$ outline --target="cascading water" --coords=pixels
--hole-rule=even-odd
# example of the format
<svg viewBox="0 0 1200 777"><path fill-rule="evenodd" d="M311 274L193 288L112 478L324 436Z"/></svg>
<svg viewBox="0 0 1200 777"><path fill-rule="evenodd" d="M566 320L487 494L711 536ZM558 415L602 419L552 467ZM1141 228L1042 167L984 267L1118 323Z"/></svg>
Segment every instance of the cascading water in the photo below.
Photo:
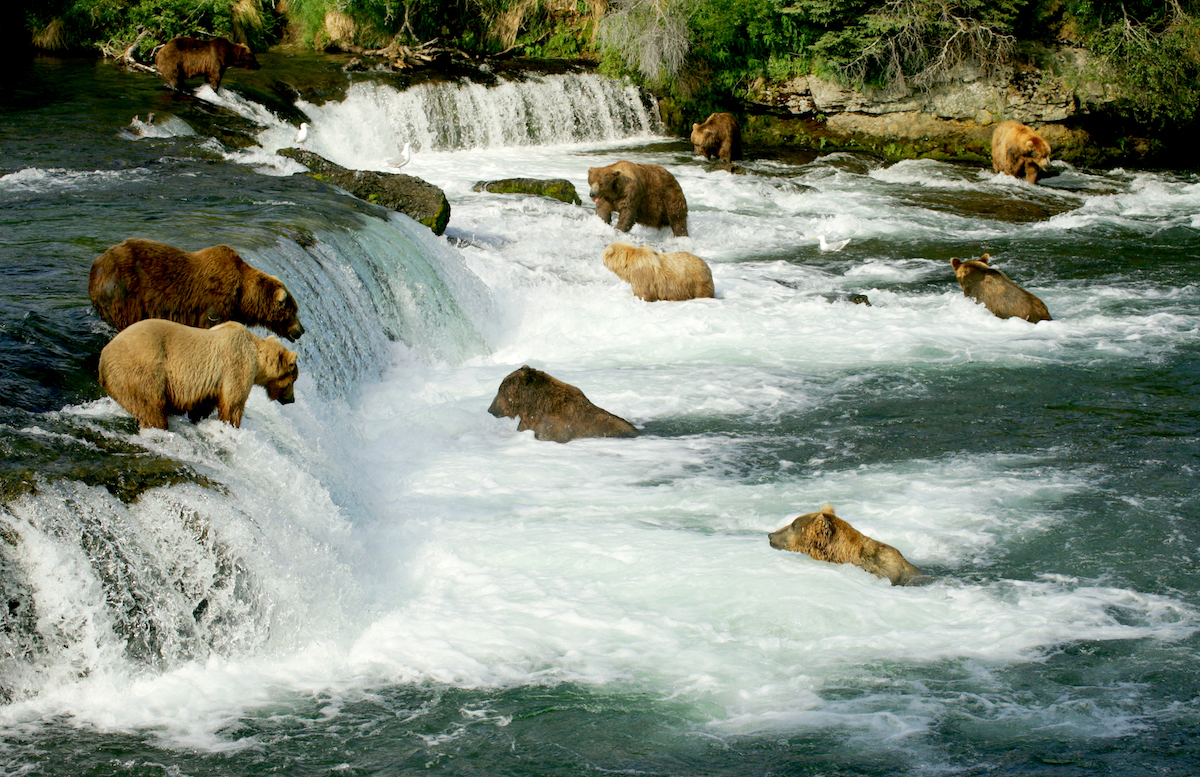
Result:
<svg viewBox="0 0 1200 777"><path fill-rule="evenodd" d="M1197 728L1200 599L1190 558L1199 543L1194 485L1200 315L1196 302L1200 185L1193 174L1071 170L1037 188L971 166L837 154L810 161L747 159L743 176L705 170L683 142L655 138L641 97L592 75L545 76L488 87L446 84L401 91L363 79L337 101L297 106L312 125L308 148L348 167L384 169L406 139L420 147L405 171L443 187L453 207L446 238L312 181L271 151L293 144L295 129L228 83L197 95L258 123L260 148L233 152L181 128L166 138L121 135L132 113L154 109L173 128L196 104L113 69L39 65L92 97L0 113L0 214L8 231L0 301L0 451L0 589L8 610L0 636L0 770L22 774L319 772L576 774L598 770L649 773L1035 774L1067 764L1124 774L1181 772L1180 744ZM305 325L297 403L282 408L255 391L241 430L211 420L144 434L95 387L94 356L110 334L87 309L89 261L106 247L134 234L193 248L224 241L293 289ZM688 196L690 238L638 227L623 237L583 207L543 198L473 192L475 180L517 176L565 178L583 188L588 167L620 159L667 165ZM541 443L485 411L500 379L523 362L551 372L645 431L641 439ZM859 570L771 550L765 533L827 501L863 532L894 545L935 578L925 587L895 588ZM701 255L712 265L717 299L644 304L598 260L617 237ZM1049 305L1054 322L1000 321L961 296L947 260L984 253ZM851 239L841 252L820 251L817 235ZM863 293L871 306L849 304L833 292Z"/></svg>

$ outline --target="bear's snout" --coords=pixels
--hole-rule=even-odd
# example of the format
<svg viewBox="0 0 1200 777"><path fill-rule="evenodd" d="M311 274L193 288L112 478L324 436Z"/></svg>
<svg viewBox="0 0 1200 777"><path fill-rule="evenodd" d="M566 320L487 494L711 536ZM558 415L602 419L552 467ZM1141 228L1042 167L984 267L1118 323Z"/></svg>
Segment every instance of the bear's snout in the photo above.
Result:
<svg viewBox="0 0 1200 777"><path fill-rule="evenodd" d="M290 327L285 335L289 341L295 341L305 333L305 328L297 321L294 325Z"/></svg>
<svg viewBox="0 0 1200 777"><path fill-rule="evenodd" d="M768 534L770 545L775 549L784 550L788 549L787 537L790 527L784 528Z"/></svg>
<svg viewBox="0 0 1200 777"><path fill-rule="evenodd" d="M495 417L506 417L507 414L501 405L500 397L498 395L488 408L488 412Z"/></svg>

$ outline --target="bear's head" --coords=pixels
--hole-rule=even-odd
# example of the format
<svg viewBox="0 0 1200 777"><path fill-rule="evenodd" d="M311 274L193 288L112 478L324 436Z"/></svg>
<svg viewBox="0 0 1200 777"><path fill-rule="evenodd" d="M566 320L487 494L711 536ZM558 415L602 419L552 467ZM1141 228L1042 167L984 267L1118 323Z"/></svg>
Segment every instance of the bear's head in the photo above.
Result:
<svg viewBox="0 0 1200 777"><path fill-rule="evenodd" d="M955 257L951 259L951 262L956 278L962 283L972 275L985 274L989 273L994 274L1000 272L989 266L990 254L984 254L977 260L961 260Z"/></svg>
<svg viewBox="0 0 1200 777"><path fill-rule="evenodd" d="M797 517L792 523L768 535L770 544L775 549L809 553L815 549L822 549L828 546L833 534L833 529L830 519L835 516L832 504L826 504L818 511Z"/></svg>
<svg viewBox="0 0 1200 777"><path fill-rule="evenodd" d="M594 202L603 199L613 202L621 198L619 182L622 176L621 171L615 165L601 168L588 168L588 180L590 188L590 195Z"/></svg>
<svg viewBox="0 0 1200 777"><path fill-rule="evenodd" d="M545 373L527 365L524 365L504 378L495 397L488 410L493 416L513 418L532 411L543 409L548 398L547 389L552 389L551 383L553 379Z"/></svg>
<svg viewBox="0 0 1200 777"><path fill-rule="evenodd" d="M707 126L708 122L706 120L705 125L694 123L690 137L696 155L710 157L712 150L720 144L720 139L715 131L711 127Z"/></svg>
<svg viewBox="0 0 1200 777"><path fill-rule="evenodd" d="M233 44L233 60L231 66L252 70L256 70L260 69L260 65L252 51L245 44Z"/></svg>
<svg viewBox="0 0 1200 777"><path fill-rule="evenodd" d="M306 332L298 317L298 306L294 297L279 279L251 268L249 274L243 276L244 286L241 307L247 323L263 326L278 335L294 342Z"/></svg>
<svg viewBox="0 0 1200 777"><path fill-rule="evenodd" d="M258 371L255 383L265 388L269 398L282 404L294 403L294 384L298 377L298 354L285 348L275 337L272 336L258 341Z"/></svg>

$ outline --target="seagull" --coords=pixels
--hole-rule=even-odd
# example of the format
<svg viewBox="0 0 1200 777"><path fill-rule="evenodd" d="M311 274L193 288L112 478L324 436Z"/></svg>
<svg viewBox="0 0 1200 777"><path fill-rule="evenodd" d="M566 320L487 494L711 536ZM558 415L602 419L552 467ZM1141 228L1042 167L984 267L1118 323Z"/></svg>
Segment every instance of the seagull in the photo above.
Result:
<svg viewBox="0 0 1200 777"><path fill-rule="evenodd" d="M295 137L295 142L302 147L302 145L306 140L308 136L308 131L309 125L303 121L300 125Z"/></svg>
<svg viewBox="0 0 1200 777"><path fill-rule="evenodd" d="M401 157L389 159L388 164L396 169L400 169L411 161L412 155L412 146L411 142L406 142L403 147Z"/></svg>
<svg viewBox="0 0 1200 777"><path fill-rule="evenodd" d="M822 252L834 252L842 250L850 241L850 238L831 242L827 241L825 234L818 234L816 238L819 244L819 247Z"/></svg>

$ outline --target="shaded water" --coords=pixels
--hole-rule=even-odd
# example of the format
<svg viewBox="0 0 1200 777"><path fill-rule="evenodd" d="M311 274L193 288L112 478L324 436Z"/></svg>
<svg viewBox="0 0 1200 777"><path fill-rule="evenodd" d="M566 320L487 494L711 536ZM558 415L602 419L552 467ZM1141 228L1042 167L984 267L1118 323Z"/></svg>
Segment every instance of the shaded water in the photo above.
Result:
<svg viewBox="0 0 1200 777"><path fill-rule="evenodd" d="M420 770L449 774L1192 774L1197 770L1197 523L1200 181L1193 173L1070 170L1036 188L968 166L835 154L812 160L748 160L746 176L707 172L686 144L658 137L640 95L586 76L554 76L492 91L446 84L401 91L370 79L286 106L267 61L256 75L232 72L220 94L170 95L156 80L99 65L40 61L6 90L0 124L3 235L0 580L8 610L0 640L0 765L21 774L389 774ZM146 434L95 385L95 356L111 334L87 306L86 271L103 248L135 234L193 248L225 241L296 293L305 327L296 404L280 408L256 391L239 431L210 420ZM688 195L690 238L635 227L633 240L703 255L713 267L717 300L643 304L598 259L617 234L583 208L549 200L472 192L477 179L562 176L585 188L587 168L624 158L667 165ZM312 123L311 148L346 166L381 169L407 138L420 141L408 172L445 188L453 210L445 238L303 177L271 151L289 143L301 115ZM501 378L523 362L548 371L645 431L641 439L541 443L485 412ZM771 550L764 535L827 501L864 533L895 546L935 578L920 588L893 588L861 571ZM1000 321L961 296L948 259L983 254L1048 304L1054 322ZM527 107L558 102L565 134L528 132ZM133 138L119 128L155 109L166 137ZM258 146L231 148L209 135L251 127ZM820 252L816 235L852 240L842 252ZM867 294L870 307L827 299L842 292Z"/></svg>

